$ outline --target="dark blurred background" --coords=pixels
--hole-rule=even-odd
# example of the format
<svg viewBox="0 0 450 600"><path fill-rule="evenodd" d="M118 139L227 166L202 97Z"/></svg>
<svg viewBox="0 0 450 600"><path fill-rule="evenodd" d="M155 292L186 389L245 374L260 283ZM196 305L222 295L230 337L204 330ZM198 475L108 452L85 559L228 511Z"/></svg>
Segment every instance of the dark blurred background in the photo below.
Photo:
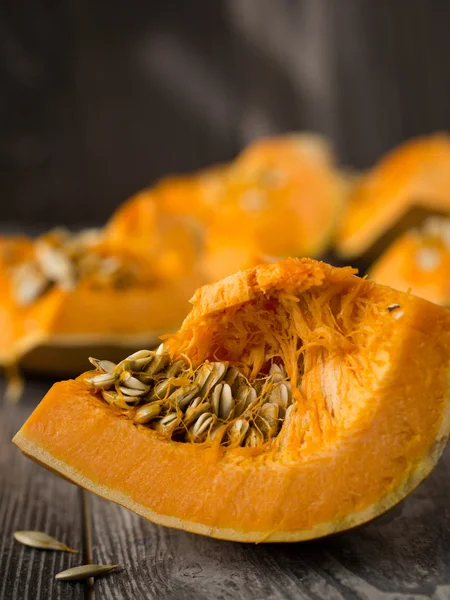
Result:
<svg viewBox="0 0 450 600"><path fill-rule="evenodd" d="M361 169L370 165L386 151L407 137L450 128L450 2L421 0L190 0L185 2L100 0L38 1L3 0L0 4L0 194L2 222L33 224L62 224L101 223L123 199L169 172L187 172L206 165L231 159L249 140L262 135L305 129L324 133L331 138L341 163Z"/></svg>

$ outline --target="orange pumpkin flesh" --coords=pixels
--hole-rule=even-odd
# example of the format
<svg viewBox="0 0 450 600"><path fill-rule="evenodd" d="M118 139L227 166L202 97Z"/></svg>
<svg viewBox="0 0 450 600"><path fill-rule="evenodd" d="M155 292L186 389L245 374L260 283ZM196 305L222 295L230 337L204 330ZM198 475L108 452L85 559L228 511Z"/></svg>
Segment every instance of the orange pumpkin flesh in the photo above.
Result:
<svg viewBox="0 0 450 600"><path fill-rule="evenodd" d="M197 290L192 300L194 307L177 334L165 342L173 361L183 352L195 368L208 360L226 360L251 379L274 361L283 364L292 385L293 404L278 433L257 447L233 446L209 435L202 443L178 441L148 425L135 424L132 411L110 406L86 382L92 373L54 385L13 440L25 454L87 489L116 502L157 523L214 537L238 541L294 541L314 538L347 529L379 515L405 497L434 467L446 443L450 426L449 366L450 344L450 314L442 308L415 297L355 277L351 268L338 269L309 259L289 259L278 264L258 266Z"/></svg>
<svg viewBox="0 0 450 600"><path fill-rule="evenodd" d="M336 243L339 254L344 258L350 258L368 253L384 236L386 246L389 231L395 228L395 235L402 233L407 229L420 223L426 213L450 213L450 139L448 135L437 134L432 136L412 140L395 149L386 156L358 182L350 196L347 211L342 220ZM370 254L380 253L378 249Z"/></svg>
<svg viewBox="0 0 450 600"><path fill-rule="evenodd" d="M450 271L450 219L431 217L424 224L422 228L409 231L395 241L379 259L372 268L369 275L374 281L404 291L410 291L416 295L441 305L450 307L450 283L448 275Z"/></svg>

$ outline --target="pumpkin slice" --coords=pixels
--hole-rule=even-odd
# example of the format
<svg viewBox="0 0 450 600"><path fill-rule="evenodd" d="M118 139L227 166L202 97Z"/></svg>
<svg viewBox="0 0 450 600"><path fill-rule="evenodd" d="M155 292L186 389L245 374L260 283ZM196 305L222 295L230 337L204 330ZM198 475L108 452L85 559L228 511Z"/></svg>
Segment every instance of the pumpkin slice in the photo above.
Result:
<svg viewBox="0 0 450 600"><path fill-rule="evenodd" d="M450 426L450 313L437 305L354 276L353 268L336 268L308 259L288 259L277 264L258 266L197 290L192 300L194 306L177 335L169 336L156 352L143 350L115 364L92 358L96 369L70 381L55 384L13 440L25 454L76 483L159 524L224 539L255 542L305 540L345 530L381 514L405 497L433 469L446 443Z"/></svg>
<svg viewBox="0 0 450 600"><path fill-rule="evenodd" d="M336 243L339 254L345 259L363 255L373 258L379 256L394 239L411 227L416 226L429 214L450 214L450 139L448 135L437 134L432 136L410 140L389 153L359 181L350 195L347 212L342 220Z"/></svg>
<svg viewBox="0 0 450 600"><path fill-rule="evenodd" d="M215 193L216 201L210 204L214 207L206 232L204 266L211 279L228 275L237 269L249 267L259 262L295 255L315 257L322 255L330 243L343 208L347 190L346 182L335 167L331 149L322 137L309 134L291 134L283 136L261 139L249 145L224 173L222 186L211 187L211 193Z"/></svg>
<svg viewBox="0 0 450 600"><path fill-rule="evenodd" d="M349 176L336 168L331 150L323 137L310 134L291 134L261 139L252 143L231 163L206 169L192 175L167 177L153 187L139 193L126 202L112 218L109 228L129 239L141 239L144 245L153 239L145 232L151 230L157 214L176 216L195 237L201 253L201 266L208 281L214 281L238 270L267 261L271 262L290 255L320 256L328 246L334 234L349 189Z"/></svg>
<svg viewBox="0 0 450 600"><path fill-rule="evenodd" d="M36 240L17 238L5 238L0 244L1 281L0 296L0 364L7 369L18 363L26 370L54 374L74 374L83 369L88 352L105 352L110 358L119 357L129 349L142 345L155 346L159 335L168 330L175 331L187 313L188 300L196 286L204 282L193 262L194 251L189 252L194 243L187 249L186 239L178 235L179 225L164 223L164 228L157 220L154 225L156 254L139 245L139 237L134 246L126 236L122 239L115 229L104 231L84 231L75 236L61 229L51 231ZM147 227L147 246L152 237Z"/></svg>
<svg viewBox="0 0 450 600"><path fill-rule="evenodd" d="M395 241L375 264L368 275L375 281L403 291L410 291L416 295L446 307L450 307L450 282L449 278L450 266L450 219L439 217L429 217L420 229L415 229L408 232Z"/></svg>

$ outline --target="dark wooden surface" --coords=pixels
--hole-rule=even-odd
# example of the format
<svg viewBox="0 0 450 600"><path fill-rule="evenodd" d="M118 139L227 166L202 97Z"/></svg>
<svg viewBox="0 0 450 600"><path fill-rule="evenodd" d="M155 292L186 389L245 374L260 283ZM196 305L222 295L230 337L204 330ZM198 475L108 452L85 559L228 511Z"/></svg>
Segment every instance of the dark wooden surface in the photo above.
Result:
<svg viewBox="0 0 450 600"><path fill-rule="evenodd" d="M78 599L84 597L84 585L62 585L53 578L56 573L79 563L83 556L83 539L82 514L80 510L81 491L75 486L60 479L23 456L10 441L40 397L45 394L48 384L43 383L28 387L25 401L15 406L0 400L0 600L45 599ZM43 551L27 548L14 540L13 533L18 530L42 530L80 551L80 555L70 553Z"/></svg>
<svg viewBox="0 0 450 600"><path fill-rule="evenodd" d="M120 507L87 494L89 520L84 523L83 496L80 490L24 458L9 440L49 385L44 383L28 383L24 399L16 406L0 404L0 600L76 599L135 600L159 599L176 600L244 599L361 600L450 600L450 451L446 454L432 475L406 501L378 520L351 532L316 542L285 545L252 545L218 541L153 525ZM93 590L81 584L54 581L54 576L59 570L89 559L90 553L94 562L119 563L121 571L96 581ZM37 551L23 547L13 540L12 533L18 529L42 529L84 552L78 555ZM91 527L92 540L87 537L87 524Z"/></svg>

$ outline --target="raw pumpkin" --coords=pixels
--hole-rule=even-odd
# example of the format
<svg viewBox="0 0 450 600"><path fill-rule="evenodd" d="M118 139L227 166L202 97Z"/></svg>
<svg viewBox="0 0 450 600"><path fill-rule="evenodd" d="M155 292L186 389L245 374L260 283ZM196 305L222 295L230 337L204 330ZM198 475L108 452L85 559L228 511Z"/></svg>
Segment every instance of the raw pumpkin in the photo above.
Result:
<svg viewBox="0 0 450 600"><path fill-rule="evenodd" d="M55 384L13 440L28 456L93 492L120 504L157 523L219 538L240 541L293 541L310 539L351 528L388 510L414 489L431 471L445 447L450 427L450 312L437 305L354 276L353 268L337 268L309 259L289 259L276 264L258 266L197 290L192 300L194 307L177 334L167 338L156 353L143 350L117 364L92 358L95 369L74 380Z"/></svg>
<svg viewBox="0 0 450 600"><path fill-rule="evenodd" d="M204 281L194 263L194 238L172 219L165 217L163 224L156 214L151 230L146 222L146 243L141 245L139 236L120 236L121 219L117 217L114 225L104 231L86 232L73 236L62 230L54 230L35 240L7 238L0 245L1 266L0 315L0 365L8 369L19 363L26 370L48 373L74 374L82 370L87 352L104 352L111 356L119 356L128 348L132 349L139 345L155 345L160 334L168 330L176 330L186 314L192 290ZM156 247L150 249L152 238ZM139 219L134 222L143 225Z"/></svg>
<svg viewBox="0 0 450 600"><path fill-rule="evenodd" d="M410 140L389 153L359 181L350 195L347 212L341 222L341 226L337 237L337 250L344 259L364 255L377 258L396 237L423 221L429 213L450 214L450 136L442 134L436 134L431 136Z"/></svg>
<svg viewBox="0 0 450 600"><path fill-rule="evenodd" d="M246 148L224 173L222 185L210 186L210 193L217 197L211 204L214 208L205 235L205 245L204 268L211 279L223 277L238 269L252 266L258 262L294 255L317 257L325 251L333 235L344 204L346 189L344 180L335 168L331 151L322 137L305 134L293 134L258 140Z"/></svg>
<svg viewBox="0 0 450 600"><path fill-rule="evenodd" d="M197 174L166 178L154 186L136 195L119 208L118 215L123 226L127 222L126 233L130 239L135 237L131 234L140 214L144 224L152 221L156 205L160 213L181 217L184 225L195 234L201 253L201 267L209 281L214 281L242 268L292 255L320 256L328 246L333 235L348 192L348 178L336 169L330 148L322 137L309 134L292 134L261 139L251 144L231 163L201 171ZM139 235L145 231L145 226L137 225Z"/></svg>
<svg viewBox="0 0 450 600"><path fill-rule="evenodd" d="M450 219L439 217L429 217L420 229L415 229L408 232L395 241L373 266L369 275L376 282L404 291L410 290L416 295L450 308Z"/></svg>

